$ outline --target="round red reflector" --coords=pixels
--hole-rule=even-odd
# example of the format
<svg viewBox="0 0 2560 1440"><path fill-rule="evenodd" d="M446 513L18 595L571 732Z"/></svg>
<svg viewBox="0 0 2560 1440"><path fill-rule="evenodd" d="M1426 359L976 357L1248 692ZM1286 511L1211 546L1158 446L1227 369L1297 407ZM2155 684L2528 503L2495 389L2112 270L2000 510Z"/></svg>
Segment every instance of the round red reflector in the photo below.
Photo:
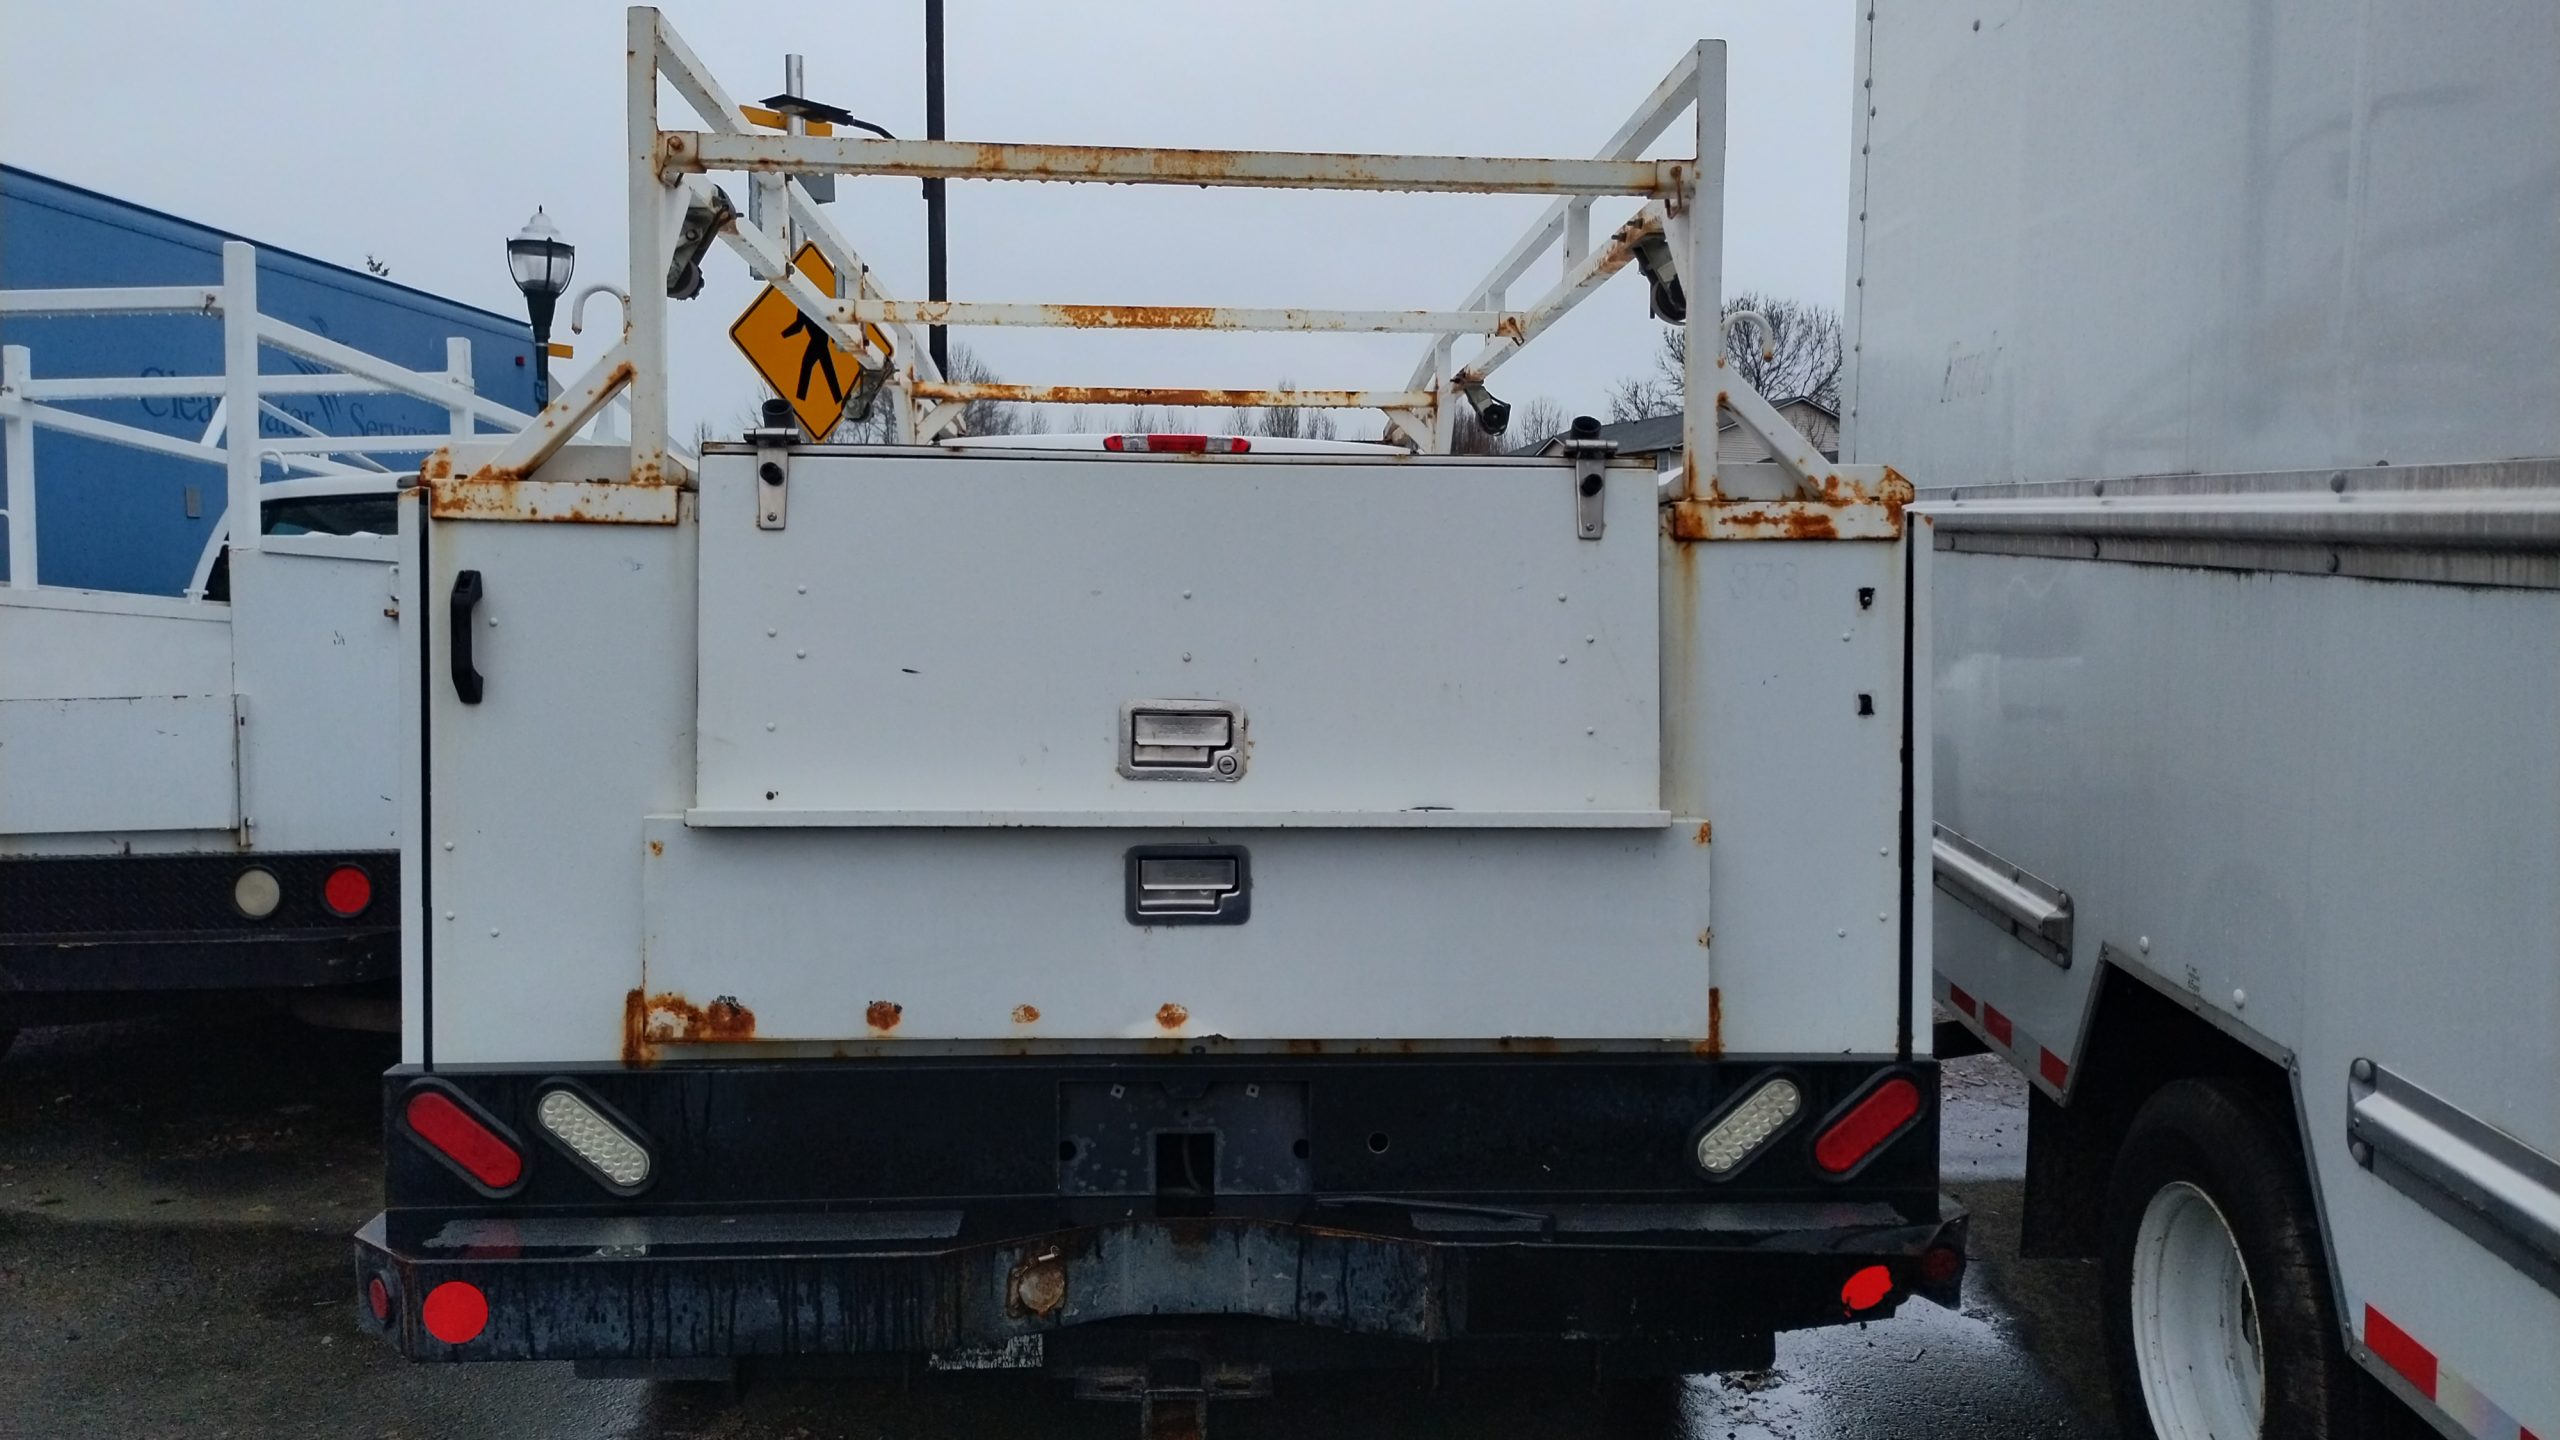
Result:
<svg viewBox="0 0 2560 1440"><path fill-rule="evenodd" d="M384 1280L379 1275L368 1277L365 1289L365 1301L370 1312L377 1322L387 1322L390 1317L391 1304L389 1290Z"/></svg>
<svg viewBox="0 0 2560 1440"><path fill-rule="evenodd" d="M1856 1272L1845 1282L1841 1292L1843 1302L1852 1312L1872 1309L1889 1295L1893 1287L1893 1280L1889 1269L1882 1265L1871 1265Z"/></svg>
<svg viewBox="0 0 2560 1440"><path fill-rule="evenodd" d="M489 1317L489 1307L483 1292L468 1282L450 1281L438 1285L426 1297L421 1310L421 1319L429 1334L445 1344L458 1345L474 1340L485 1328Z"/></svg>
<svg viewBox="0 0 2560 1440"><path fill-rule="evenodd" d="M1957 1277L1961 1267L1962 1253L1953 1246L1942 1245L1933 1247L1924 1252L1921 1259L1921 1272L1923 1279L1933 1284L1943 1284Z"/></svg>
<svg viewBox="0 0 2560 1440"><path fill-rule="evenodd" d="M322 898L330 911L341 917L352 918L368 908L372 897L369 876L361 869L350 864L334 868L325 878Z"/></svg>
<svg viewBox="0 0 2560 1440"><path fill-rule="evenodd" d="M489 1189L502 1191L515 1184L522 1174L522 1160L515 1149L444 1092L424 1088L412 1093L403 1110L411 1131Z"/></svg>
<svg viewBox="0 0 2560 1440"><path fill-rule="evenodd" d="M1821 1170L1838 1175L1854 1168L1899 1131L1920 1112L1921 1102L1918 1089L1909 1078L1897 1076L1880 1083L1826 1131L1814 1146L1814 1157Z"/></svg>

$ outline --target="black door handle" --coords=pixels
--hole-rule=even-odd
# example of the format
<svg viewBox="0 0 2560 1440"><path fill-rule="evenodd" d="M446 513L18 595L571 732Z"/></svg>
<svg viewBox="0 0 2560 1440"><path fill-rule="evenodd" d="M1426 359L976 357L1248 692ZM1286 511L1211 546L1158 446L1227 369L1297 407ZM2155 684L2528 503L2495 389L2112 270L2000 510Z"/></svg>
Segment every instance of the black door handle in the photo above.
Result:
<svg viewBox="0 0 2560 1440"><path fill-rule="evenodd" d="M481 574L476 570L463 570L456 577L450 597L450 646L451 678L459 700L466 705L478 705L483 699L483 677L475 667L473 655L473 621L475 609L485 594Z"/></svg>

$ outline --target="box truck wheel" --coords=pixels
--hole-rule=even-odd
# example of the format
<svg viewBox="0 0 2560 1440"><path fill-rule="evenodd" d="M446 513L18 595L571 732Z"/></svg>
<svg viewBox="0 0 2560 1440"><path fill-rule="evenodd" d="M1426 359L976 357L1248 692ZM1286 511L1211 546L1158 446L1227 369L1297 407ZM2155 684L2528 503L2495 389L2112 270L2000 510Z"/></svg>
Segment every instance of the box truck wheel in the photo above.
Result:
<svg viewBox="0 0 2560 1440"><path fill-rule="evenodd" d="M2334 1440L2382 1435L2394 1406L2343 1350L2304 1161L2290 1126L2239 1082L2185 1078L2165 1085L2143 1104L2113 1165L2105 1208L2103 1257L2108 1348L2120 1410L2130 1433L2168 1440L2233 1440L2237 1437Z"/></svg>

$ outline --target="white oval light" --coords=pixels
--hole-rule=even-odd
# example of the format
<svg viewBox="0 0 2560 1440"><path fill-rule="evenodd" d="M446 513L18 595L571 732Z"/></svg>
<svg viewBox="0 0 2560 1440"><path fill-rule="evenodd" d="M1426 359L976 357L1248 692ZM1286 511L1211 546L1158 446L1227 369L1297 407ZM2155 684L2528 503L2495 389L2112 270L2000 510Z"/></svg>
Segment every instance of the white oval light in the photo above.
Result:
<svg viewBox="0 0 2560 1440"><path fill-rule="evenodd" d="M250 867L241 872L234 884L234 904L242 914L253 919L265 918L276 910L281 901L281 885L270 871L260 867Z"/></svg>
<svg viewBox="0 0 2560 1440"><path fill-rule="evenodd" d="M1799 1112L1802 1099L1797 1085L1782 1076L1768 1082L1709 1129L1697 1142L1698 1164L1712 1175L1728 1175Z"/></svg>
<svg viewBox="0 0 2560 1440"><path fill-rule="evenodd" d="M545 1092L536 1109L541 1126L613 1186L625 1189L638 1187L649 1175L650 1159L646 1151L586 1102L567 1090Z"/></svg>

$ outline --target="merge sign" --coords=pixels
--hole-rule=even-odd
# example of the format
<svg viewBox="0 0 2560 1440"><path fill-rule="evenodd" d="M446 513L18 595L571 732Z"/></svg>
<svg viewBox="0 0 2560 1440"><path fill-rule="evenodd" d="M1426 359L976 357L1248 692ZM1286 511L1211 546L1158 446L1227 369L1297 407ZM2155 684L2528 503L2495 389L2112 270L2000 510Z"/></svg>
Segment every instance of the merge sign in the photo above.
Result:
<svg viewBox="0 0 2560 1440"><path fill-rule="evenodd" d="M834 344L823 329L803 315L779 287L768 285L732 326L729 334L752 366L792 407L801 425L816 440L825 441L842 418L847 397L858 388L863 371L855 354ZM794 257L794 267L826 294L835 292L834 270L815 244L804 245ZM866 338L883 358L892 352L888 337L875 325L865 324Z"/></svg>

